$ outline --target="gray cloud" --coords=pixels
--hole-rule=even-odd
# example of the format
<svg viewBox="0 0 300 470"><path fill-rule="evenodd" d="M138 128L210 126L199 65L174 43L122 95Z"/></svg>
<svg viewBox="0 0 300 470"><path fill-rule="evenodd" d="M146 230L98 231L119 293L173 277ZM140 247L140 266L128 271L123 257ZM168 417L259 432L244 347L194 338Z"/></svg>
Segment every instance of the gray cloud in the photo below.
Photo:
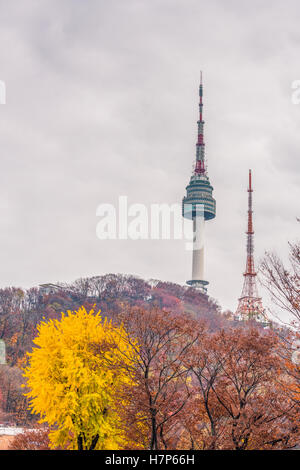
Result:
<svg viewBox="0 0 300 470"><path fill-rule="evenodd" d="M190 255L180 241L101 241L96 238L96 207L103 202L116 202L119 195L127 195L130 202L180 202L189 178L195 151L199 69L204 70L205 134L209 173L217 203L217 218L207 224L206 270L212 296L219 300L223 308L235 308L242 285L245 260L245 241L248 169L252 168L254 176L255 242L257 260L268 249L277 249L285 258L287 240L297 237L298 193L300 105L291 104L291 82L300 78L298 19L300 7L297 1L273 1L271 6L260 2L175 0L133 1L26 0L22 5L0 1L0 78L7 84L7 104L0 107L1 177L1 228L0 232L1 264L0 284L29 286L47 281L72 280L78 277L113 272L128 272L183 283L190 275Z"/></svg>

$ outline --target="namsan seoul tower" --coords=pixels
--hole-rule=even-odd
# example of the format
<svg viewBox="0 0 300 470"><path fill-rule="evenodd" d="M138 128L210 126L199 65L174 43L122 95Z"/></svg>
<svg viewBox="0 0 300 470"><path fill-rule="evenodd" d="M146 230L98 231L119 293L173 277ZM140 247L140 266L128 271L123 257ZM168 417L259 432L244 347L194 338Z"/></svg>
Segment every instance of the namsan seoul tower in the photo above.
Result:
<svg viewBox="0 0 300 470"><path fill-rule="evenodd" d="M253 191L252 186L252 177L251 170L249 170L248 202L248 225L246 235L247 233L247 247L246 268L244 274L244 282L242 292L238 302L238 306L235 318L238 320L248 320L253 319L259 322L266 322L267 320L263 306L262 300L259 296L256 281L257 272L255 272L254 261L254 235L253 224L252 195Z"/></svg>
<svg viewBox="0 0 300 470"><path fill-rule="evenodd" d="M192 265L192 279L187 281L187 284L198 289L203 293L207 294L207 289L208 281L204 280L204 231L205 221L215 218L216 212L216 202L212 195L213 188L210 183L207 173L205 158L204 127L203 114L203 104L202 99L203 95L202 72L200 74L199 101L198 135L196 146L196 159L191 178L186 190L187 195L183 198L182 205L182 216L193 221L193 242Z"/></svg>

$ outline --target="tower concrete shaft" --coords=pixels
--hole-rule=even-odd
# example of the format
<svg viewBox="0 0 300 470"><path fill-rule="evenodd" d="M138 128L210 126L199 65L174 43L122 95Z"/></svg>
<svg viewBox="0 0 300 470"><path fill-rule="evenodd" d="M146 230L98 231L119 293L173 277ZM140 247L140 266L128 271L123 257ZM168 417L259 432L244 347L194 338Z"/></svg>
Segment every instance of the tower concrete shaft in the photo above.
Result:
<svg viewBox="0 0 300 470"><path fill-rule="evenodd" d="M213 188L210 183L207 173L205 158L204 127L203 112L203 93L202 74L201 72L199 91L199 118L197 122L198 128L198 133L196 147L196 157L192 175L189 183L186 189L186 195L183 199L182 204L182 216L193 221L193 237L192 274L192 279L186 282L190 285L199 289L206 294L208 281L204 281L204 231L205 221L214 218L216 214L216 202L212 195Z"/></svg>
<svg viewBox="0 0 300 470"><path fill-rule="evenodd" d="M254 259L254 238L253 221L252 198L253 189L252 188L252 177L251 170L249 170L248 202L248 212L247 241L247 245L246 268L244 274L244 282L242 292L238 302L238 306L236 314L239 319L254 319L258 321L265 321L265 316L261 298L259 296L256 281L257 272L255 272Z"/></svg>
<svg viewBox="0 0 300 470"><path fill-rule="evenodd" d="M206 284L206 281L203 281L204 277L204 231L205 225L204 212L203 205L201 210L199 206L195 216L193 219L193 243L192 266L192 280L187 282L197 287L206 292L205 288Z"/></svg>

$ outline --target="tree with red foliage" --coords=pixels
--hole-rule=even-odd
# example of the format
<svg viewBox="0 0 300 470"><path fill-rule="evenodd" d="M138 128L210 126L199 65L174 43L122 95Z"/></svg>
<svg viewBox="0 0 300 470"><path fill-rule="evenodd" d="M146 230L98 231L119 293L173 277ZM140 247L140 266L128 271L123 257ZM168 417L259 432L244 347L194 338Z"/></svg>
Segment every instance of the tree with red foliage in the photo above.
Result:
<svg viewBox="0 0 300 470"><path fill-rule="evenodd" d="M285 393L289 383L282 384L286 380L278 352L278 338L271 331L263 332L253 328L243 328L217 332L201 338L190 350L190 357L186 364L192 371L195 378L193 396L188 405L189 418L187 418L187 408L181 422L185 429L186 445L200 449L230 449L235 450L258 449L278 449L291 448L299 442L299 427L295 422L295 416L299 417L299 406Z"/></svg>
<svg viewBox="0 0 300 470"><path fill-rule="evenodd" d="M24 291L21 289L13 287L8 288L0 289L0 339L6 339L11 337L15 330L18 322L17 316L20 311L23 297L24 297Z"/></svg>
<svg viewBox="0 0 300 470"><path fill-rule="evenodd" d="M120 319L130 336L129 340L137 355L136 362L127 370L137 386L131 387L125 400L123 394L120 398L120 403L126 403L125 407L120 405L120 411L122 410L124 424L129 434L134 434L139 444L151 450L155 450L170 447L170 439L174 440L174 436L178 430L176 417L186 405L190 395L188 369L184 366L184 362L193 344L200 334L200 327L196 328L196 322L186 315L177 315L157 309L135 308L121 315Z"/></svg>
<svg viewBox="0 0 300 470"><path fill-rule="evenodd" d="M300 245L299 241L294 243L289 243L289 266L286 266L276 253L272 252L266 252L260 266L261 281L264 286L268 290L275 305L284 311L288 313L290 319L293 325L300 331L300 297L299 293L300 285Z"/></svg>
<svg viewBox="0 0 300 470"><path fill-rule="evenodd" d="M16 435L11 443L8 448L8 450L51 450L49 446L49 439L48 434L50 430L42 428L38 428L33 430L27 430L21 433Z"/></svg>
<svg viewBox="0 0 300 470"><path fill-rule="evenodd" d="M283 360L285 367L285 372L290 378L291 385L286 390L289 394L291 398L300 404L300 293L300 241L289 243L289 264L285 264L275 252L266 252L260 266L261 282L268 291L275 306L288 315L286 321L290 322L292 329L280 331L281 341L281 347L280 354ZM282 316L280 320L282 323Z"/></svg>
<svg viewBox="0 0 300 470"><path fill-rule="evenodd" d="M0 367L0 382L1 404L2 412L6 415L6 419L18 424L23 424L34 419L33 418L28 409L28 401L23 393L24 391L22 386L24 381L23 379L22 372L18 367L11 367L7 365Z"/></svg>

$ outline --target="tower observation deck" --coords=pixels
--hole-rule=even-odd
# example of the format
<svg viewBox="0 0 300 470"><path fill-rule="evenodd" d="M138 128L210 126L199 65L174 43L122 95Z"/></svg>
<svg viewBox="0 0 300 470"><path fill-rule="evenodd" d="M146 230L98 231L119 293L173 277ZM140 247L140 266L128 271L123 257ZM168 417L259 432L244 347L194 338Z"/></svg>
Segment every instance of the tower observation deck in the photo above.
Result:
<svg viewBox="0 0 300 470"><path fill-rule="evenodd" d="M196 146L196 158L192 175L189 183L186 187L186 196L183 197L182 204L182 216L193 221L193 247L192 270L192 279L186 282L190 285L199 289L206 294L208 282L204 280L204 229L205 221L212 219L216 216L216 202L212 195L213 189L208 178L205 157L204 129L203 110L203 93L202 74L201 72L199 91L199 107L198 136Z"/></svg>

